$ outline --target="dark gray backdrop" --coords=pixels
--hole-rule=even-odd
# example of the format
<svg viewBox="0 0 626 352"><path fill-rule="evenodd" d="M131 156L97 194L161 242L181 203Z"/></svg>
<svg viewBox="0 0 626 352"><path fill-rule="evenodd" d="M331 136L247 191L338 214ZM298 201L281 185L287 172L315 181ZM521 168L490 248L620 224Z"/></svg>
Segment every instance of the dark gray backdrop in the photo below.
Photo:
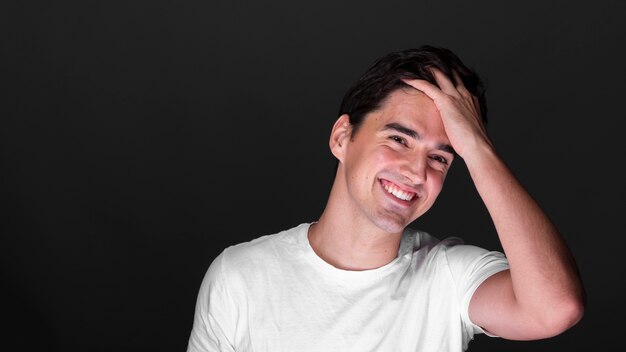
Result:
<svg viewBox="0 0 626 352"><path fill-rule="evenodd" d="M234 1L152 1L87 1L63 2L3 1L0 11L1 152L0 245L4 321L10 323L1 340L30 351L181 351L186 348L198 286L210 262L226 246L318 219L328 193L335 165L326 143L343 92L374 59L390 51L427 44L449 47L488 81L489 130L501 154L563 232L578 261L590 299L584 321L557 338L533 342L514 342L479 336L469 346L474 351L519 351L590 350L600 343L621 345L624 309L623 221L624 173L619 168L623 158L624 44L626 6L621 1L598 1L582 4L565 1L485 2L457 1ZM499 250L496 234L461 162L454 166L440 199L431 212L413 225L439 236L460 235L473 244Z"/></svg>

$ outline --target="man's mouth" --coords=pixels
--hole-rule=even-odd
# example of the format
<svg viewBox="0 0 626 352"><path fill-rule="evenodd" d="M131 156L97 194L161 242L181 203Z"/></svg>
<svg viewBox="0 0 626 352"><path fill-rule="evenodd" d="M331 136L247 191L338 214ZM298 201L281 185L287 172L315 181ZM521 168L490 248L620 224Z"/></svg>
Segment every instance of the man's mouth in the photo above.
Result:
<svg viewBox="0 0 626 352"><path fill-rule="evenodd" d="M416 195L416 193L402 190L394 184L390 182L385 180L381 180L381 183L384 189L390 194L401 200L407 201L411 201Z"/></svg>

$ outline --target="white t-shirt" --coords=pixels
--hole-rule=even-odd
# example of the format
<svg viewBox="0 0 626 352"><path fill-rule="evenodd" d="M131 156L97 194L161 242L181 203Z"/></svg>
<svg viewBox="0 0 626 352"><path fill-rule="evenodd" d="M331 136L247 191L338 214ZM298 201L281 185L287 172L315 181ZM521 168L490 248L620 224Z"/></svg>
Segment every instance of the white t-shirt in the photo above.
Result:
<svg viewBox="0 0 626 352"><path fill-rule="evenodd" d="M503 254L464 244L457 237L441 241L423 232L407 229L403 235L397 259L382 267L364 271L348 271L335 268L318 257L310 246L307 235L309 224L301 224L295 228L226 248L211 264L200 288L188 351L265 351L272 352L391 351L395 352L408 351L464 351L475 333L484 332L468 319L468 306L473 292L485 279L497 272L508 268L508 263Z"/></svg>

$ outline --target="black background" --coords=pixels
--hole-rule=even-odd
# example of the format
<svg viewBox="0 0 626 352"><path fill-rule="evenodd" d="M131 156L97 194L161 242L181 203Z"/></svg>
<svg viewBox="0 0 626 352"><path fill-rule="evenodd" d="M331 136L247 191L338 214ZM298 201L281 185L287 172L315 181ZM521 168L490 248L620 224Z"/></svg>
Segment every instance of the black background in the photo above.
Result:
<svg viewBox="0 0 626 352"><path fill-rule="evenodd" d="M623 164L625 64L624 43L626 6L620 0L577 3L565 1L483 2L461 1L190 1L83 1L67 2L3 1L0 9L1 51L1 222L2 318L9 326L1 341L31 351L185 351L199 284L210 262L226 246L317 219L324 206L335 165L326 143L343 92L374 59L390 51L427 44L449 47L488 81L489 130L501 155L562 231L578 261L589 297L587 313L578 325L556 338L530 342L515 342L478 335L469 348L475 351L518 351L591 350L599 343L621 346L624 324L623 201L625 194ZM462 163L455 163L439 201L415 226L441 237L459 235L471 243L499 250L496 234Z"/></svg>

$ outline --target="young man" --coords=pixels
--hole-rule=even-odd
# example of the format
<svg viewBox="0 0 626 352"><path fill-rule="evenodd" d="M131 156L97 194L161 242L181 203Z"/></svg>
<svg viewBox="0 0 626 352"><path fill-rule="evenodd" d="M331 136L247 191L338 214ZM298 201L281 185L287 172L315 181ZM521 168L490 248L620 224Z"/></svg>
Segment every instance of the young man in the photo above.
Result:
<svg viewBox="0 0 626 352"><path fill-rule="evenodd" d="M392 53L378 60L346 94L328 143L339 164L326 207L318 221L228 248L213 261L200 288L188 351L465 351L474 334L483 332L504 338L524 340L545 338L559 334L583 317L584 291L570 252L555 227L498 156L484 129L485 103L481 80L446 48L425 47ZM505 253L487 251L452 238L443 240L406 227L433 206L454 158L463 157L473 181L492 218Z"/></svg>

